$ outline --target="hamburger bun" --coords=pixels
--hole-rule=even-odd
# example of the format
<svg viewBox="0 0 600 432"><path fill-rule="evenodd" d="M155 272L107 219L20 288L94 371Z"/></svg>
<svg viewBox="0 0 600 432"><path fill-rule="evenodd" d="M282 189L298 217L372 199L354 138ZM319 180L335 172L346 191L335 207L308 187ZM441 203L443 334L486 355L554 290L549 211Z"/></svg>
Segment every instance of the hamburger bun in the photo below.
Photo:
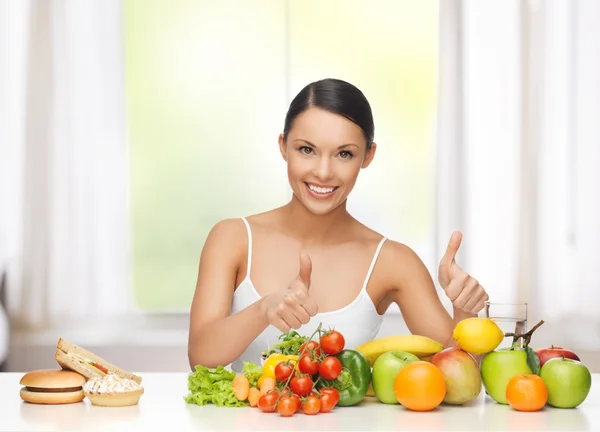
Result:
<svg viewBox="0 0 600 432"><path fill-rule="evenodd" d="M82 387L86 381L85 377L73 371L46 369L28 372L20 379L20 385L24 386L20 391L20 396L23 401L35 404L67 404L81 402L84 398Z"/></svg>

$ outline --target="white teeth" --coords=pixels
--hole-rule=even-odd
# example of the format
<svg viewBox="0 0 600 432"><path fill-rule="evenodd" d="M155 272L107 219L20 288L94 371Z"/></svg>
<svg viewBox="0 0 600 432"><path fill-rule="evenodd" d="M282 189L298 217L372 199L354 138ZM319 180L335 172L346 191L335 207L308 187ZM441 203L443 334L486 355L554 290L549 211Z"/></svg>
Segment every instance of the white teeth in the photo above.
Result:
<svg viewBox="0 0 600 432"><path fill-rule="evenodd" d="M309 184L309 188L313 191L320 194L325 194L333 192L334 188L323 188Z"/></svg>

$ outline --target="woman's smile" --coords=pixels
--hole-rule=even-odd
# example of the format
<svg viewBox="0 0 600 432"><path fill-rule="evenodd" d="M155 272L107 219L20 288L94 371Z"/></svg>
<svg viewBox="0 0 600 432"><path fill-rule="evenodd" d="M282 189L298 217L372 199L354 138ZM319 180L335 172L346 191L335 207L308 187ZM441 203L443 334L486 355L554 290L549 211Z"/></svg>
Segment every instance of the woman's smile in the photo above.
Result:
<svg viewBox="0 0 600 432"><path fill-rule="evenodd" d="M317 199L327 199L333 196L338 188L338 186L324 185L319 185L314 183L310 183L304 182L310 195Z"/></svg>

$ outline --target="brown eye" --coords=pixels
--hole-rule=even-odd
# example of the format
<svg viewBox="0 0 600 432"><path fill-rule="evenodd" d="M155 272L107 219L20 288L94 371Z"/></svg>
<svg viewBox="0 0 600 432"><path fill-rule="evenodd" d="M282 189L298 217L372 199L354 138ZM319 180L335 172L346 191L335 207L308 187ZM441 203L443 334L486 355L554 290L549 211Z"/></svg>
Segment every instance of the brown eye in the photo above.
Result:
<svg viewBox="0 0 600 432"><path fill-rule="evenodd" d="M303 146L299 148L299 151L304 154L311 154L313 150L312 149L312 148L305 146Z"/></svg>
<svg viewBox="0 0 600 432"><path fill-rule="evenodd" d="M351 152L347 151L343 151L339 153L342 158L349 159L353 157L353 154Z"/></svg>

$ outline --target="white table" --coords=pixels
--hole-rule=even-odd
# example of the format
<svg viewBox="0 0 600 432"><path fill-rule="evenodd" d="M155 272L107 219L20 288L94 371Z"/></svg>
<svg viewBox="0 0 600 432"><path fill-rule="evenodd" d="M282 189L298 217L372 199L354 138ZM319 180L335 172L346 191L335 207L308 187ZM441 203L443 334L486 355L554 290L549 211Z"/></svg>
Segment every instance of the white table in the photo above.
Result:
<svg viewBox="0 0 600 432"><path fill-rule="evenodd" d="M552 431L600 431L600 374L594 374L591 392L585 402L575 409L557 409L548 407L541 411L532 413L517 412L506 406L497 404L482 392L476 400L462 407L442 406L431 412L411 412L398 405L384 405L369 397L355 407L336 407L331 413L309 416L299 413L290 418L282 418L276 413L262 413L256 408L221 408L211 405L201 407L184 403L183 397L187 394L187 373L141 373L145 392L137 406L130 407L110 408L92 406L87 399L80 403L68 405L33 405L22 402L19 396L21 373L1 373L0 378L0 431L96 430L100 431L121 430L156 430L174 432L193 430L197 431L214 430L297 430L301 431L330 430L472 431L476 430L503 431L535 430Z"/></svg>

